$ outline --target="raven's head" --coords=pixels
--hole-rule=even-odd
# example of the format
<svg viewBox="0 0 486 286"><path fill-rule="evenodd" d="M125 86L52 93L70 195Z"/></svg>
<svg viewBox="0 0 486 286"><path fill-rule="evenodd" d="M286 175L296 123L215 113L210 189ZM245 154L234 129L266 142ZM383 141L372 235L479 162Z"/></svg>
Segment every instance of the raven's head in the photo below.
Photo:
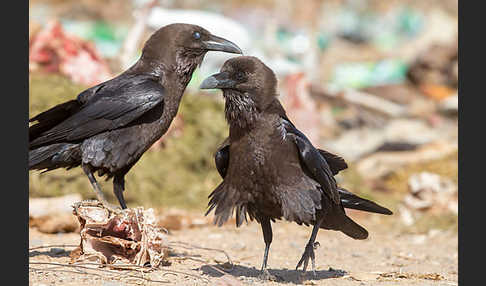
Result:
<svg viewBox="0 0 486 286"><path fill-rule="evenodd" d="M246 56L241 56L232 58L226 61L218 74L215 74L205 79L200 86L201 89L222 89L226 102L225 107L226 117L229 122L236 122L243 127L249 123L272 103L276 96L277 80L273 71L256 57Z"/></svg>
<svg viewBox="0 0 486 286"><path fill-rule="evenodd" d="M201 64L205 54L209 51L218 51L231 53L242 54L241 49L235 44L223 38L211 34L210 32L199 26L189 24L175 23L163 27L152 34L145 44L142 53L141 60L156 65L160 63L169 69L174 70L178 73L191 74L196 67Z"/></svg>

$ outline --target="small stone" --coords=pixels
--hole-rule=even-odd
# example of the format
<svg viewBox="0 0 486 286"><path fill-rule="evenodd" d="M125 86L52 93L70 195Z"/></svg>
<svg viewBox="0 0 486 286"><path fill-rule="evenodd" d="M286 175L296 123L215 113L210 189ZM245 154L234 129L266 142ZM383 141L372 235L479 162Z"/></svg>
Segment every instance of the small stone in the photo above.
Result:
<svg viewBox="0 0 486 286"><path fill-rule="evenodd" d="M426 241L427 237L426 235L415 235L412 239L412 243L415 244L422 244Z"/></svg>
<svg viewBox="0 0 486 286"><path fill-rule="evenodd" d="M51 248L50 251L52 254L57 255L61 254L65 252L65 250L61 248Z"/></svg>

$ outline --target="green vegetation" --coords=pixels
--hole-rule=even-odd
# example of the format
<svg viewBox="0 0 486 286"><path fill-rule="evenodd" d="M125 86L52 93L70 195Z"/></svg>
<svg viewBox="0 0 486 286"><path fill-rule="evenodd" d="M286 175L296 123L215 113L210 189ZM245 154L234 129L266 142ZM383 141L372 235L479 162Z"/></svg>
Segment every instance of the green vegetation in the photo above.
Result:
<svg viewBox="0 0 486 286"><path fill-rule="evenodd" d="M227 135L227 128L224 118L222 102L208 96L186 93L181 104L179 112L183 132L175 132L163 137L163 146L149 149L126 177L126 187L125 198L130 207L141 205L145 207L153 207L172 206L190 208L203 208L208 204L207 195L222 181L214 165L213 153ZM63 168L42 174L34 171L29 172L29 194L33 197L57 196L69 193L80 193L86 199L95 197L88 180L79 167L66 172ZM68 79L55 75L31 74L30 79L30 117L35 114L64 101L75 98L85 87L72 84ZM112 202L116 202L112 189L111 181L106 182L100 179L100 184L104 192Z"/></svg>

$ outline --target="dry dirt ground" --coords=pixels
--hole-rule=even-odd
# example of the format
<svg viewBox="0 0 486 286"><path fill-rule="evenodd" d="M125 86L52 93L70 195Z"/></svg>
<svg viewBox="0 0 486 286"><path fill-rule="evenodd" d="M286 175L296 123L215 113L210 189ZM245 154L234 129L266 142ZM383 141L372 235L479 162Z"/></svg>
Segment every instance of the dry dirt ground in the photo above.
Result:
<svg viewBox="0 0 486 286"><path fill-rule="evenodd" d="M310 272L305 274L294 270L311 232L311 228L281 221L273 224L274 241L271 246L268 263L270 273L276 277L277 281L264 281L258 278L264 247L263 239L260 227L256 222L252 222L237 229L233 224L227 224L220 228L209 226L183 229L171 232L168 238L172 243L173 250L169 260L171 264L146 273L136 270L116 270L85 265L81 267L64 266L70 261L69 254L73 247L39 248L29 250L29 280L31 286L52 285L99 285L104 286L139 285L325 285L384 285L458 285L458 242L456 230L432 230L425 234L407 234L383 223L383 219L353 216L357 221L368 229L370 236L365 241L354 240L339 232L320 230L317 239L321 243L316 252L316 277ZM78 233L55 234L44 234L31 227L29 234L31 247L60 244L67 245L78 245L80 240ZM175 242L183 242L200 247L224 250L233 262L232 267L223 252L186 246Z"/></svg>

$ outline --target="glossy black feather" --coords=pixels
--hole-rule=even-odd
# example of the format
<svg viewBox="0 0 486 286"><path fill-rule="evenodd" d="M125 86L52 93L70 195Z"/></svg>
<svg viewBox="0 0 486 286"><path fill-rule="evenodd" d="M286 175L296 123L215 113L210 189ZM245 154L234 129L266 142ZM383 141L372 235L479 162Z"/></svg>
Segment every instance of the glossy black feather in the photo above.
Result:
<svg viewBox="0 0 486 286"><path fill-rule="evenodd" d="M164 88L155 82L153 78L145 75L137 75L131 76L127 75L121 77L117 80L109 82L101 88L80 108L74 113L57 125L41 134L29 143L31 148L45 144L60 142L72 142L92 136L104 131L107 131L122 127L136 119L163 101L164 97ZM56 115L61 113L57 111Z"/></svg>
<svg viewBox="0 0 486 286"><path fill-rule="evenodd" d="M71 100L57 105L52 108L45 111L30 119L29 118L29 122L38 122L29 127L29 139L30 141L34 140L40 136L44 132L45 132L75 113L80 109L82 104L77 100Z"/></svg>
<svg viewBox="0 0 486 286"><path fill-rule="evenodd" d="M394 213L388 209L377 204L371 201L360 197L354 194L343 188L339 188L338 190L340 197L342 203L345 208L360 210L364 211L389 215Z"/></svg>
<svg viewBox="0 0 486 286"><path fill-rule="evenodd" d="M321 184L325 191L325 194L329 196L334 203L339 204L340 202L335 179L328 163L316 148L312 144L306 136L300 131L289 121L285 119L281 119L288 136L291 136L294 140L298 148L300 157L304 165L310 173L313 178Z"/></svg>
<svg viewBox="0 0 486 286"><path fill-rule="evenodd" d="M318 149L319 152L324 158L328 164L331 171L333 175L337 175L340 171L346 169L348 166L344 159L341 157L324 150L320 149Z"/></svg>
<svg viewBox="0 0 486 286"><path fill-rule="evenodd" d="M229 162L229 144L223 144L216 152L214 156L216 168L221 177L224 178L226 175ZM227 142L227 141L228 140L224 141Z"/></svg>

